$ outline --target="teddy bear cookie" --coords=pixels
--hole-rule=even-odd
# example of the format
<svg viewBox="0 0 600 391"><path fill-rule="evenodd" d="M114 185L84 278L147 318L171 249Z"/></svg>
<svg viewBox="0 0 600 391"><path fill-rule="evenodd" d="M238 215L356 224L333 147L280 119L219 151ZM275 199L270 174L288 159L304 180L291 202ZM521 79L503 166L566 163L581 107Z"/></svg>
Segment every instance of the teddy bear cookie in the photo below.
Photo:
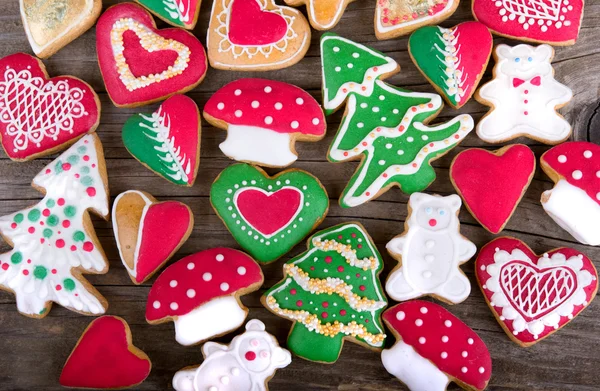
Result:
<svg viewBox="0 0 600 391"><path fill-rule="evenodd" d="M377 0L375 14L375 34L377 38L381 40L394 38L411 33L413 31L425 25L435 25L443 21L452 15L456 10L459 4L459 0L442 0L410 1Z"/></svg>
<svg viewBox="0 0 600 391"><path fill-rule="evenodd" d="M472 329L444 308L434 303L418 300L414 300L399 304L385 311L383 315L383 320L396 338L396 342L393 347L382 352L381 357L385 369L400 380L412 391L445 391L450 382L454 382L464 389L471 391L480 391L486 388L492 374L492 363L490 354L484 342Z"/></svg>
<svg viewBox="0 0 600 391"><path fill-rule="evenodd" d="M172 183L184 186L192 186L197 176L200 156L200 148L201 126L198 107L192 99L184 95L174 95L163 102L159 108L151 114L136 114L129 118L123 127L122 136L123 142L127 150L146 167Z"/></svg>
<svg viewBox="0 0 600 391"><path fill-rule="evenodd" d="M225 155L235 160L270 167L285 167L293 163L298 157L294 147L296 141L319 141L325 136L326 124L322 108L310 94L296 86L278 81L254 78L244 78L229 83L213 94L204 107L203 117L213 126L227 130L227 139L219 146Z"/></svg>
<svg viewBox="0 0 600 391"><path fill-rule="evenodd" d="M24 315L35 318L43 318L48 314L53 302L73 311L87 315L103 314L109 304L92 285L80 275L85 274L105 274L108 270L108 262L94 231L88 210L107 220L109 212L108 202L109 196L106 169L101 141L94 133L83 137L49 164L33 179L32 186L45 194L44 198L33 206L0 218L0 234L13 249L0 255L0 289L15 293L18 312Z"/></svg>
<svg viewBox="0 0 600 391"><path fill-rule="evenodd" d="M409 37L408 50L412 61L433 86L452 107L459 108L466 104L475 91L486 68L492 51L492 36L488 29L481 23L471 21L462 23L451 28L446 28L438 26L428 26L419 28Z"/></svg>
<svg viewBox="0 0 600 391"><path fill-rule="evenodd" d="M555 187L542 193L541 202L544 209L552 219L581 243L595 246L600 244L600 183L600 147L596 144L588 142L567 142L554 147L543 154L540 160L542 169L555 183Z"/></svg>
<svg viewBox="0 0 600 391"><path fill-rule="evenodd" d="M241 304L239 297L259 289L263 282L263 275L259 266L251 257L240 251L227 248L214 248L190 255L169 266L156 280L149 293L146 309L146 320L151 324L158 324L173 321L175 325L175 339L181 344L187 346L197 344L212 338L223 335L242 325L249 310Z"/></svg>
<svg viewBox="0 0 600 391"><path fill-rule="evenodd" d="M457 192L462 198L468 210L479 223L491 233L496 234L503 230L526 191L535 173L536 159L532 150L527 146L520 144L506 146L496 151L489 151L477 148L468 149L457 154L450 166L450 179Z"/></svg>
<svg viewBox="0 0 600 391"><path fill-rule="evenodd" d="M193 30L196 25L201 5L201 0L137 0L135 1L147 8L152 13L164 21L176 27L180 27L189 30Z"/></svg>
<svg viewBox="0 0 600 391"><path fill-rule="evenodd" d="M113 204L112 219L114 233L120 257L130 277L135 284L140 284L146 281L167 262L188 238L191 233L194 221L192 212L188 206L180 202L174 201L159 202L148 193L135 190L130 190L118 195Z"/></svg>
<svg viewBox="0 0 600 391"><path fill-rule="evenodd" d="M16 161L24 161L51 154L64 149L84 135L95 131L99 124L101 107L99 99L93 89L82 80L69 76L49 77L43 63L34 57L24 53L17 53L0 59L0 137L4 150L9 158Z"/></svg>
<svg viewBox="0 0 600 391"><path fill-rule="evenodd" d="M499 323L511 340L523 347L531 346L557 331L571 321L592 302L598 289L598 274L591 260L585 255L574 249L568 248L560 248L549 251L540 256L535 254L526 244L517 239L508 237L500 237L486 244L481 250L475 263L476 277L487 302Z"/></svg>
<svg viewBox="0 0 600 391"><path fill-rule="evenodd" d="M412 92L389 85L379 79L395 72L399 68L394 60L376 51L331 33L325 33L321 40L324 108L329 115L346 101L346 111L328 152L328 161L339 162L362 160L340 197L340 206L345 207L354 207L376 198L396 184L407 194L425 190L435 179L435 172L429 163L448 152L465 138L473 128L473 119L468 115L460 115L447 122L429 126L425 125L439 113L443 106L442 98L436 94Z"/></svg>
<svg viewBox="0 0 600 391"><path fill-rule="evenodd" d="M234 337L228 346L213 342L207 342L202 348L204 360L200 366L184 368L176 373L172 382L173 388L177 391L203 391L207 390L232 391L268 391L268 381L274 376L277 369L287 367L292 361L290 352L280 347L275 337L265 331L265 326L260 320L252 319L246 324L244 333Z"/></svg>
<svg viewBox="0 0 600 391"><path fill-rule="evenodd" d="M36 56L40 58L47 58L80 36L94 25L100 15L102 7L102 0L19 0L21 19L31 47Z"/></svg>
<svg viewBox="0 0 600 391"><path fill-rule="evenodd" d="M441 196L415 193L410 196L408 206L409 212L406 220L404 233L392 239L386 246L387 250L400 264L389 274L386 284L386 292L394 300L403 301L427 295L432 296L449 304L458 304L467 298L471 290L470 282L459 266L468 261L475 253L477 249L473 243L460 234L460 224L458 216L462 200L457 195Z"/></svg>
<svg viewBox="0 0 600 391"><path fill-rule="evenodd" d="M214 0L207 35L208 58L212 67L218 69L244 71L266 71L284 68L294 65L302 59L309 48L311 35L310 27L303 14L292 8L278 5L272 0Z"/></svg>
<svg viewBox="0 0 600 391"><path fill-rule="evenodd" d="M134 387L142 383L149 376L151 369L151 361L143 351L133 345L131 331L126 321L119 317L113 316L103 316L92 321L83 333L64 366L59 381L62 386L71 388L104 389L122 389Z"/></svg>
<svg viewBox="0 0 600 391"><path fill-rule="evenodd" d="M287 346L293 353L305 359L322 363L333 363L339 358L345 339L380 352L384 345L386 336L381 321L381 314L387 305L387 301L379 280L379 275L383 267L382 258L375 245L363 226L355 222L334 226L318 232L309 239L307 244L308 250L284 264L284 279L275 285L264 294L261 300L267 309L279 316L294 322L287 340Z"/></svg>
<svg viewBox="0 0 600 391"><path fill-rule="evenodd" d="M556 110L566 105L573 97L572 90L555 80L551 61L554 55L554 49L548 45L533 46L522 44L513 47L503 44L496 46L494 54L496 62L493 71L493 80L482 86L475 95L476 100L492 109L479 121L476 132L483 141L490 143L499 143L523 136L548 144L557 144L566 140L571 135L571 126Z"/></svg>
<svg viewBox="0 0 600 391"><path fill-rule="evenodd" d="M106 10L98 21L96 29L96 47L100 69L110 99L118 107L136 107L162 100L177 93L184 93L194 88L204 79L208 66L205 50L197 38L185 30L174 28L158 30L152 16L142 6L128 2L115 5Z"/></svg>
<svg viewBox="0 0 600 391"><path fill-rule="evenodd" d="M262 263L273 262L288 252L322 222L328 212L329 202L327 192L317 178L305 171L293 169L281 172L271 178L260 168L245 164L236 164L230 166L220 173L211 187L210 196L211 205L227 227L236 241L258 261Z"/></svg>

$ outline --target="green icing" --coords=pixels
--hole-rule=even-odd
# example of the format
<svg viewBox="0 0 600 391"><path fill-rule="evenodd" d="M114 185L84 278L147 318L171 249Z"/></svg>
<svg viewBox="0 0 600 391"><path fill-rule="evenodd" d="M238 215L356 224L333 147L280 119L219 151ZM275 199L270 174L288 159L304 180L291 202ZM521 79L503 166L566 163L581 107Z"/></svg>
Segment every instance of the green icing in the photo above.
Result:
<svg viewBox="0 0 600 391"><path fill-rule="evenodd" d="M72 155L68 156L67 160L70 164L75 165L79 162L80 158L78 155Z"/></svg>
<svg viewBox="0 0 600 391"><path fill-rule="evenodd" d="M22 252L16 251L11 255L11 263L16 264L18 264L22 262L23 258Z"/></svg>
<svg viewBox="0 0 600 391"><path fill-rule="evenodd" d="M88 174L90 172L90 168L87 166L82 166L80 169L81 174Z"/></svg>
<svg viewBox="0 0 600 391"><path fill-rule="evenodd" d="M249 253L258 261L265 263L274 261L289 251L317 226L326 215L329 205L328 195L317 178L304 171L296 170L283 171L278 175L271 178L262 170L247 164L235 164L225 169L214 182L211 188L210 195L211 204L241 247ZM302 203L299 207L299 211L287 225L274 235L270 236L262 234L246 221L235 201L235 196L250 188L257 188L270 193L274 193L285 187L293 187L302 193ZM269 214L267 203L264 213Z"/></svg>
<svg viewBox="0 0 600 391"><path fill-rule="evenodd" d="M37 222L39 219L41 215L40 211L37 209L31 209L28 213L27 217L30 222Z"/></svg>
<svg viewBox="0 0 600 391"><path fill-rule="evenodd" d="M46 267L42 266L36 266L34 269L33 273L34 277L41 280L45 279L48 273L48 271Z"/></svg>
<svg viewBox="0 0 600 391"><path fill-rule="evenodd" d="M61 160L57 160L57 163L55 165L55 174L57 175L63 172L63 164Z"/></svg>
<svg viewBox="0 0 600 391"><path fill-rule="evenodd" d="M193 28L195 15L195 8L197 5L195 0L190 1L176 0L136 0L141 4L147 8L162 19L175 26L187 28Z"/></svg>
<svg viewBox="0 0 600 391"><path fill-rule="evenodd" d="M80 154L84 154L87 150L87 147L85 146L80 146L77 148L77 152Z"/></svg>
<svg viewBox="0 0 600 391"><path fill-rule="evenodd" d="M73 234L73 240L76 242L81 242L85 240L85 234L81 231L75 231Z"/></svg>
<svg viewBox="0 0 600 391"><path fill-rule="evenodd" d="M20 223L24 220L24 216L23 213L18 213L14 215L13 221L16 223Z"/></svg>
<svg viewBox="0 0 600 391"><path fill-rule="evenodd" d="M71 218L75 216L76 212L76 207L71 205L64 207L64 212L65 216Z"/></svg>
<svg viewBox="0 0 600 391"><path fill-rule="evenodd" d="M53 227L59 224L59 217L53 214L47 218L46 222L48 225L49 226Z"/></svg>
<svg viewBox="0 0 600 391"><path fill-rule="evenodd" d="M308 251L287 262L284 268L285 278L265 293L265 305L275 313L283 317L296 321L288 339L288 347L296 354L306 359L322 362L335 362L340 355L343 337L350 337L378 349L383 347L385 335L381 320L381 314L387 304L378 276L383 268L382 258L369 236L360 225L352 223L335 226L319 232L309 239ZM349 325L353 322L363 326L365 333L354 337L341 331L327 336L297 320L294 316L303 313L298 311L304 311L315 317L321 326L330 326L338 322L343 325ZM310 290L304 272L308 275L316 287L329 281L329 288L344 283L357 298L356 303L364 303L363 298L370 301L363 309L358 305L351 307L348 301L338 292L328 293L324 291ZM375 259L373 267L369 261L353 265L334 247L326 250L322 245L317 247L315 239L319 239L323 244L326 240L333 241L340 245L349 246L344 253L354 253L359 262L370 259ZM300 272L294 272L292 266L299 268ZM281 310L296 311L292 313Z"/></svg>
<svg viewBox="0 0 600 391"><path fill-rule="evenodd" d="M63 284L66 291L71 292L76 288L76 285L74 280L70 278L66 278L65 280L64 278Z"/></svg>
<svg viewBox="0 0 600 391"><path fill-rule="evenodd" d="M92 186L94 182L92 177L88 176L85 176L80 179L82 180L80 180L83 185L87 187Z"/></svg>
<svg viewBox="0 0 600 391"><path fill-rule="evenodd" d="M49 238L53 235L53 231L50 229L46 228L43 230L43 234L44 238Z"/></svg>
<svg viewBox="0 0 600 391"><path fill-rule="evenodd" d="M46 205L49 209L50 208L54 207L56 203L55 202L53 199L49 199L46 201Z"/></svg>

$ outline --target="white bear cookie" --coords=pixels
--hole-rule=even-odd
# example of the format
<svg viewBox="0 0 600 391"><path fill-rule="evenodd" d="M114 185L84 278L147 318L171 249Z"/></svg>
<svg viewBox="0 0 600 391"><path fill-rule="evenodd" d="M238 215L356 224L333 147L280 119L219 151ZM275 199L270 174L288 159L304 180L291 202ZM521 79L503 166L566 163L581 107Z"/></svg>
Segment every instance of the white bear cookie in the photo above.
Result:
<svg viewBox="0 0 600 391"><path fill-rule="evenodd" d="M450 304L460 303L468 297L471 289L469 280L460 269L459 266L469 260L476 252L476 246L459 233L460 225L458 215L461 205L461 198L455 194L445 197L414 192L409 199L409 213L405 225L405 232L391 240L386 246L389 253L400 263L388 277L385 288L388 295L396 301L403 301L426 295L430 295Z"/></svg>
<svg viewBox="0 0 600 391"><path fill-rule="evenodd" d="M477 134L483 140L490 143L498 143L524 136L549 144L557 144L567 139L571 133L571 126L556 110L569 102L573 95L571 90L554 79L554 71L550 63L555 53L551 46L545 44L536 47L522 44L513 47L502 44L497 46L494 54L496 61L493 80L481 87L475 97L477 101L492 108L482 119L477 126Z"/></svg>
<svg viewBox="0 0 600 391"><path fill-rule="evenodd" d="M246 324L246 332L235 337L229 346L207 341L202 350L205 360L199 367L182 369L175 374L172 384L176 391L267 391L267 382L274 374L276 369L288 366L291 362L291 355L289 351L280 347L274 337L265 331L265 325L257 319L253 319Z"/></svg>

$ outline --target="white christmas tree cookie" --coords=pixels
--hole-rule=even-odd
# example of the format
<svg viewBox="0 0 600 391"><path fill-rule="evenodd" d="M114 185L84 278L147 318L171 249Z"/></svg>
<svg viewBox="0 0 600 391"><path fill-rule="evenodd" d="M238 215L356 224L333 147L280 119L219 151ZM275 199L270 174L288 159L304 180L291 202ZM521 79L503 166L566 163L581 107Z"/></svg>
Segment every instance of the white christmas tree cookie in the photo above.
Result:
<svg viewBox="0 0 600 391"><path fill-rule="evenodd" d="M399 261L400 265L392 271L386 283L386 293L395 300L403 301L427 295L432 296L450 304L458 304L467 298L471 289L469 281L459 267L473 256L476 251L475 245L460 234L458 214L461 206L461 198L455 194L445 197L414 192L409 199L409 215L406 220L404 233L392 239L387 245L388 252Z"/></svg>

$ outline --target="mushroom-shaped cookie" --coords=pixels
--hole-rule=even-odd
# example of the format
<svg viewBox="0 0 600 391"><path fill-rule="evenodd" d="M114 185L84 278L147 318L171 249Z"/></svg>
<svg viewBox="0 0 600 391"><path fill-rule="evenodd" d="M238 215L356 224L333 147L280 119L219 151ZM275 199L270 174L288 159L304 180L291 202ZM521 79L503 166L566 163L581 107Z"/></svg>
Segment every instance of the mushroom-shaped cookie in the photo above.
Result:
<svg viewBox="0 0 600 391"><path fill-rule="evenodd" d="M431 302L413 300L392 307L383 313L383 319L398 341L392 348L382 352L382 362L387 371L398 378L413 391L443 391L452 380L465 390L484 390L491 376L491 357L485 344L474 331L444 308Z"/></svg>
<svg viewBox="0 0 600 391"><path fill-rule="evenodd" d="M176 340L183 345L193 345L214 337L222 335L242 325L249 311L238 301L240 296L257 290L263 284L263 274L257 263L245 253L227 248L213 248L186 257L168 267L157 279L150 291L146 309L146 319L151 324L158 324L172 320L175 324Z"/></svg>
<svg viewBox="0 0 600 391"><path fill-rule="evenodd" d="M555 183L555 188L542 193L541 202L544 209L560 226L566 230L581 243L591 245L600 245L600 146L587 142L567 142L552 148L541 156L541 166L544 171Z"/></svg>
<svg viewBox="0 0 600 391"><path fill-rule="evenodd" d="M272 167L285 167L293 163L298 158L294 146L296 140L305 141L318 141L324 137L326 130L326 123L322 109L315 99L305 91L293 85L277 81L254 78L245 78L229 83L216 92L206 104L203 114L206 120L214 126L228 131L227 139L219 145L223 153L234 160Z"/></svg>

